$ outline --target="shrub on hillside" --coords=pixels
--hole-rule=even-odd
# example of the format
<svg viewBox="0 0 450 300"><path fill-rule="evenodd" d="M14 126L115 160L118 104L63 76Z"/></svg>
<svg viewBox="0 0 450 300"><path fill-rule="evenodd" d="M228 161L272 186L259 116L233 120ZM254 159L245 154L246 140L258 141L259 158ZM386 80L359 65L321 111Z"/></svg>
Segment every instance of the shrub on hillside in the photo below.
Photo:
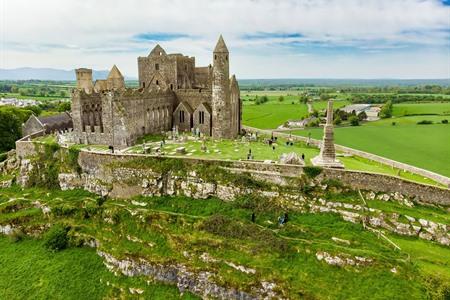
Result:
<svg viewBox="0 0 450 300"><path fill-rule="evenodd" d="M427 120L423 120L416 123L419 125L426 125L433 124L433 121Z"/></svg>
<svg viewBox="0 0 450 300"><path fill-rule="evenodd" d="M57 251L62 250L66 248L69 240L67 234L69 230L69 228L65 226L58 224L57 225L53 225L45 235L44 238L44 247L52 251Z"/></svg>
<svg viewBox="0 0 450 300"><path fill-rule="evenodd" d="M305 166L304 168L303 166L303 171L307 177L311 178L315 178L316 177L322 172L322 168L321 167L313 166Z"/></svg>
<svg viewBox="0 0 450 300"><path fill-rule="evenodd" d="M440 123L444 124L448 124L448 120L446 119L444 119L440 121L442 122Z"/></svg>

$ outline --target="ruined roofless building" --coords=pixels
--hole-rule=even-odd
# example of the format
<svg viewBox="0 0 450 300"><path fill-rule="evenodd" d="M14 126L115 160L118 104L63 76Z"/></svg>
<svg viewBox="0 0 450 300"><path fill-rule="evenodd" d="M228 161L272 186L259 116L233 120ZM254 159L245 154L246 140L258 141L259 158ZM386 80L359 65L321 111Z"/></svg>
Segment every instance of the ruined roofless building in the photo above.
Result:
<svg viewBox="0 0 450 300"><path fill-rule="evenodd" d="M314 166L317 166L333 168L344 168L343 164L338 160L336 159L334 142L333 125L333 103L330 99L328 102L326 123L324 127L324 131L322 145L321 144L320 154L312 159L311 161Z"/></svg>
<svg viewBox="0 0 450 300"><path fill-rule="evenodd" d="M156 45L147 57L138 57L139 88L126 88L124 78L118 68L114 65L106 79L92 82L92 70L83 68L76 69L77 86L72 93L72 112L75 143L113 145L119 148L133 145L139 137L145 134L169 131L176 125L180 131L198 131L209 137L231 139L236 138L241 129L241 104L239 87L235 76L229 77L229 52L221 35L213 52L213 64L205 67L195 67L195 58L177 54L167 54L160 45Z"/></svg>

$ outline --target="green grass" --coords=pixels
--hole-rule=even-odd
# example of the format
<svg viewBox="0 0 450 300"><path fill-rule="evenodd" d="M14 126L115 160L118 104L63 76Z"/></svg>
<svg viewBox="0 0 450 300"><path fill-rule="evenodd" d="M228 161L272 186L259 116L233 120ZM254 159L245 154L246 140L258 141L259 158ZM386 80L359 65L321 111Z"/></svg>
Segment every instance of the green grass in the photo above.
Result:
<svg viewBox="0 0 450 300"><path fill-rule="evenodd" d="M298 120L307 115L307 108L306 104L300 104L297 100L293 100L295 104L292 104L288 97L284 97L286 98L283 103L276 103L274 100L260 105L244 103L242 121L244 125L265 129L275 129L282 125L289 120Z"/></svg>
<svg viewBox="0 0 450 300"><path fill-rule="evenodd" d="M450 115L450 102L440 102L436 103L401 103L393 105L393 116L419 115L435 114L440 115Z"/></svg>
<svg viewBox="0 0 450 300"><path fill-rule="evenodd" d="M120 275L116 276L107 270L102 261L92 248L70 248L63 251L53 253L44 248L41 240L26 239L15 243L4 237L0 237L0 286L0 299L53 299L94 299L117 298L133 298L128 288L138 288L144 290L143 296L148 299L171 299L180 298L179 292L176 287L156 283L147 284L145 278L130 278ZM195 299L197 298L187 294L182 299Z"/></svg>
<svg viewBox="0 0 450 300"><path fill-rule="evenodd" d="M407 117L387 119L368 123L357 127L345 127L335 128L335 143L360 150L372 153L395 160L432 171L446 176L450 176L450 143L445 141L450 141L450 126L443 124L439 124L440 120L445 119L445 116L415 116L413 117ZM322 138L323 129L319 128L294 131L295 134L307 136L310 131L312 137L318 139ZM437 124L427 125L416 125L417 122L424 119L433 121ZM393 126L392 123L396 121L397 125Z"/></svg>
<svg viewBox="0 0 450 300"><path fill-rule="evenodd" d="M63 222L72 226L72 231L82 235L92 236L101 241L101 249L118 257L141 257L153 262L166 263L181 263L197 270L206 270L218 274L213 277L225 286L235 286L246 291L259 284L263 280L272 281L287 292L288 299L357 299L370 298L423 299L425 295L424 283L421 276L433 268L443 272L448 271L449 248L437 246L430 242L416 239L405 239L408 246L399 252L373 234L365 230L362 225L346 222L334 214L310 214L289 210L289 221L283 228L276 225L277 217L286 211L285 207L268 199L246 197L230 202L223 202L215 198L200 200L183 197L138 197L133 200L147 204L143 206L134 205L130 200L108 199L101 208L95 205L96 196L84 191L52 191L14 188L2 189L0 197L0 207L5 218L0 224L5 224L5 220L12 220L18 212L29 210L33 201L38 200L52 209L51 218L44 218L38 210L29 213L26 219L14 220L26 226ZM50 297L62 299L73 299L130 298L128 287L142 288L146 299L174 299L179 297L176 288L157 284L146 285L145 278L127 278L109 273L93 250L84 248L71 248L55 253L44 250L41 241L27 239L12 244L5 238L0 238L0 298L10 299L23 298L43 299ZM323 251L374 258L374 263L365 267L335 267L319 261L315 257L316 251ZM428 217L431 213L446 219L444 210L417 206L412 209L418 217ZM255 275L242 273L228 266L225 262L231 262L257 270ZM224 223L219 225L217 231L207 225L218 215L223 216ZM214 263L207 263L198 258L204 251L219 261ZM332 241L332 236L349 240L352 245L338 244ZM357 193L350 193L347 201L360 204ZM127 236L137 237L145 243L151 242L153 246L127 240ZM22 206L16 213L4 208L18 203ZM395 208L379 202L377 207L388 212ZM250 223L250 214L256 212L256 224ZM114 225L104 221L105 217L114 219ZM397 275L389 271L394 266L398 269ZM329 194L328 198L334 199L340 195ZM22 198L6 204L10 198ZM184 251L189 252L190 258L183 255ZM406 261L409 254L413 263ZM404 239L393 234L397 240ZM115 288L105 284L109 281Z"/></svg>
<svg viewBox="0 0 450 300"><path fill-rule="evenodd" d="M320 111L327 109L328 101L313 101L312 104L314 109ZM333 109L335 109L343 107L352 103L346 100L339 100L337 101L333 101Z"/></svg>
<svg viewBox="0 0 450 300"><path fill-rule="evenodd" d="M5 95L1 97L8 98L26 99L43 100L55 100L60 99L69 98L69 96L64 97L58 96L41 96L27 95L23 96L18 93L2 93L0 94Z"/></svg>

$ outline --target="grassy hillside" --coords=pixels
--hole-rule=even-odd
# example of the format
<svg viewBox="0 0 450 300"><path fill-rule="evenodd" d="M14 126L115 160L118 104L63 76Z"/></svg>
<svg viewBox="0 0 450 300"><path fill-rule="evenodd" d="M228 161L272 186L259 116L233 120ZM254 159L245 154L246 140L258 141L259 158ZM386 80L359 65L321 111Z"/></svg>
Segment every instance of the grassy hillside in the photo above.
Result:
<svg viewBox="0 0 450 300"><path fill-rule="evenodd" d="M395 250L391 244L364 229L362 224L344 221L341 216L333 213L314 213L263 198L246 197L230 202L223 202L217 199L199 200L183 197L139 197L130 200L110 199L103 203L96 196L83 191L51 191L36 189L22 190L15 187L2 190L0 198L0 225L13 224L22 226L24 231L35 230L46 224L62 224L70 227L69 236L72 247L55 254L44 249L41 241L25 239L14 243L1 238L0 298L14 299L14 295L28 295L33 298L44 298L54 294L57 298L74 299L83 294L91 299L100 299L106 297L132 298L129 287L143 289L142 297L148 299L174 299L177 292L171 287L145 283L146 279L139 277L127 278L110 274L101 266L101 261L92 250L77 246L84 240L95 239L100 242L99 249L120 258L140 258L158 264L182 264L194 272L206 269L213 274L212 279L222 285L235 287L248 292L263 281L275 283L278 292L291 299L375 299L421 299L431 296L443 295L445 287L450 281L450 248L430 242L388 233L389 238L402 247L401 251ZM367 206L387 213L398 212L401 219L406 214L449 224L450 218L444 209L418 206L410 208L394 201L369 200ZM363 257L368 262L361 265L334 266L318 259L318 253L324 252L348 258ZM327 190L325 201L362 205L358 193ZM277 217L289 212L289 222L283 226L277 225ZM47 217L36 206L35 201L52 210ZM252 212L256 212L256 222L252 223L250 219Z"/></svg>
<svg viewBox="0 0 450 300"><path fill-rule="evenodd" d="M93 249L82 247L74 247L58 252L51 252L44 248L42 241L28 238L18 242L13 242L8 238L0 236L0 298L5 299L90 299L97 299L131 297L130 288L144 290L148 299L172 299L176 298L187 299L198 299L192 295L188 293L180 297L177 287L155 283L147 283L145 278L130 278L123 276L116 276L104 266L102 260Z"/></svg>

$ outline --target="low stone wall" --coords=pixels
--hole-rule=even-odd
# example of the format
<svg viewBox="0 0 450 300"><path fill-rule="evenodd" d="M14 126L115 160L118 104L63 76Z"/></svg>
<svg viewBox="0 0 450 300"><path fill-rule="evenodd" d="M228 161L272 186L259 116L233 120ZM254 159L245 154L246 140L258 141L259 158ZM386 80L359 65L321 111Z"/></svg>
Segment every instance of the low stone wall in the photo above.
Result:
<svg viewBox="0 0 450 300"><path fill-rule="evenodd" d="M380 174L334 169L324 169L318 178L319 180L330 179L335 179L354 189L372 190L377 192L392 193L398 192L422 202L450 206L450 190L433 186L416 183L394 177ZM298 177L304 173L302 166L296 165L271 164L267 163L246 161L227 161L225 166L233 172L241 173L246 172L258 179L262 179L282 186L290 183L285 179ZM157 157L153 156L136 154L113 154L82 151L79 156L79 162L84 172L98 179L110 182L112 174L102 167L113 162L122 162L138 158L147 157ZM183 157L178 157L184 162L193 165L207 162L212 163L223 164L225 161L217 160L211 160ZM132 169L128 169L127 173L121 174L123 182L127 181L128 177L142 178L146 176L141 173L143 172L153 173L151 170L146 170L132 171ZM163 161L167 157L159 157Z"/></svg>
<svg viewBox="0 0 450 300"><path fill-rule="evenodd" d="M16 146L16 154L19 159L22 159L36 154L35 147L33 143L31 141L32 139L41 136L42 136L46 133L43 131L39 131L37 132L23 137L15 142Z"/></svg>
<svg viewBox="0 0 450 300"><path fill-rule="evenodd" d="M358 156L374 161L396 168L427 177L450 188L450 178L430 171L383 157L370 153L336 144L335 145L335 149L342 152L349 154ZM322 141L314 139L295 135L291 135L281 132L267 130L263 130L256 128L244 126L245 129L250 132L258 132L271 135L273 131L275 136L290 137L296 140L302 141L304 142L309 141L313 145L319 147Z"/></svg>

